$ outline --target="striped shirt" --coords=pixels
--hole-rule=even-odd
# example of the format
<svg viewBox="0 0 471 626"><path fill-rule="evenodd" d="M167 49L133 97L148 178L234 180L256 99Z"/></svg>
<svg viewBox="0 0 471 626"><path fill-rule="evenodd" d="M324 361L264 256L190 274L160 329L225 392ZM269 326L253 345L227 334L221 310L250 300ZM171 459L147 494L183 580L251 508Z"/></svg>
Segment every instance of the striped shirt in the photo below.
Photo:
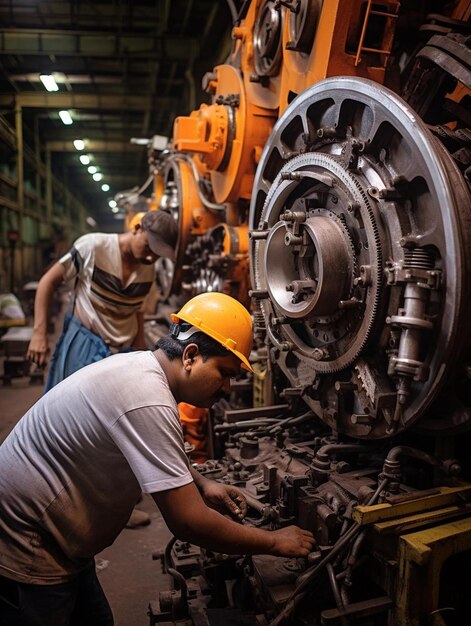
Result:
<svg viewBox="0 0 471 626"><path fill-rule="evenodd" d="M140 309L154 279L154 265L142 265L132 272L124 285L122 281L122 263L118 234L91 233L80 237L66 255L59 260L65 270L65 281L78 279L75 288L74 314L84 326L100 337L114 350L131 345L138 331L137 313Z"/></svg>

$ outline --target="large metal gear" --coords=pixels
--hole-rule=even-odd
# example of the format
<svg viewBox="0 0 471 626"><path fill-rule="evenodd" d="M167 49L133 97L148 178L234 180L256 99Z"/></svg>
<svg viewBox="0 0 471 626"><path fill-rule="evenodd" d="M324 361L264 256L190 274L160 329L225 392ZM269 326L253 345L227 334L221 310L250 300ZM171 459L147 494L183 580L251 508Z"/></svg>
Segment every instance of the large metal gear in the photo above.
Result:
<svg viewBox="0 0 471 626"><path fill-rule="evenodd" d="M278 4L272 0L266 0L261 8L256 20L254 32L254 56L255 68L258 76L268 77L277 75L280 68L282 56L282 43L283 15Z"/></svg>
<svg viewBox="0 0 471 626"><path fill-rule="evenodd" d="M195 238L220 221L220 213L208 210L204 205L201 188L201 181L202 177L190 156L176 153L172 153L167 159L163 168L162 176L163 182L163 191L158 210L164 210L170 212L178 224L179 236L176 249L176 263L163 257L158 259L156 264L157 280L161 298L166 301L171 295L180 293L182 285L182 266L189 260L184 257L188 246Z"/></svg>
<svg viewBox="0 0 471 626"><path fill-rule="evenodd" d="M200 293L217 291L230 294L247 306L249 302L245 295L248 290L247 226L233 227L226 224L222 224L209 230L203 235L198 237L186 247L185 256L186 262L184 266L182 288L185 293L193 296Z"/></svg>
<svg viewBox="0 0 471 626"><path fill-rule="evenodd" d="M471 205L469 188L451 158L407 104L394 93L366 79L340 77L321 81L296 99L279 120L264 151L257 171L250 213L252 286L263 313L272 361L276 362L291 385L330 427L354 437L382 438L404 430L423 417L422 423L432 430L469 426L471 411L455 393L446 419L439 413L440 393L446 380L465 377L464 360L470 341L462 336L471 310L465 296L471 289Z"/></svg>
<svg viewBox="0 0 471 626"><path fill-rule="evenodd" d="M318 21L322 6L322 0L297 0L286 5L290 11L289 16L289 30L290 40L287 44L287 49L289 50L308 54L311 50L315 35Z"/></svg>

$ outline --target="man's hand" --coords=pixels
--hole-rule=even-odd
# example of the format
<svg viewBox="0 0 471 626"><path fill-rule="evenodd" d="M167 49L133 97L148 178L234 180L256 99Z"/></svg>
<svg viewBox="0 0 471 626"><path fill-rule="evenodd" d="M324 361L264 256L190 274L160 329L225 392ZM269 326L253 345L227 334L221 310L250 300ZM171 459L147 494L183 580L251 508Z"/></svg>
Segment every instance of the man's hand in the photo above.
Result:
<svg viewBox="0 0 471 626"><path fill-rule="evenodd" d="M312 551L315 541L311 532L293 525L277 530L270 533L274 541L270 554L275 556L294 557L305 557Z"/></svg>
<svg viewBox="0 0 471 626"><path fill-rule="evenodd" d="M27 353L27 358L37 365L41 367L45 366L48 360L50 352L47 334L47 325L48 313L54 292L63 283L65 272L64 266L57 261L41 278L39 282L36 294L34 308L34 329Z"/></svg>
<svg viewBox="0 0 471 626"><path fill-rule="evenodd" d="M33 333L28 349L27 354L27 358L38 366L42 367L46 365L48 361L50 350L48 342L47 335L42 333L33 332Z"/></svg>
<svg viewBox="0 0 471 626"><path fill-rule="evenodd" d="M206 480L201 486L201 494L206 504L220 513L224 514L229 513L233 519L239 521L243 519L247 512L247 504L245 498L241 492L235 487L213 481L214 480Z"/></svg>
<svg viewBox="0 0 471 626"><path fill-rule="evenodd" d="M241 513L233 513L239 521L246 508L245 502L239 491L235 488L195 476L195 481L180 487L153 493L153 497L172 533L179 538L214 551L229 554L270 554L275 556L296 557L307 556L312 550L314 539L312 533L295 526L289 527L274 531L269 531L238 523L220 514L211 508L223 508L225 512L239 509ZM207 499L211 507L210 509L203 498Z"/></svg>

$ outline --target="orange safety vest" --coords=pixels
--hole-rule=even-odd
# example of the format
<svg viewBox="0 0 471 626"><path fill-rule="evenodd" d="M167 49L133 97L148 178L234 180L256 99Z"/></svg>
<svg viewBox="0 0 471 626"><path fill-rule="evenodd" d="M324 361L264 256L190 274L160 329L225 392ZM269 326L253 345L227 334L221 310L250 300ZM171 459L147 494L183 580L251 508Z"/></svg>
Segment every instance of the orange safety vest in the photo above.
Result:
<svg viewBox="0 0 471 626"><path fill-rule="evenodd" d="M198 463L202 463L207 460L209 456L208 435L208 421L209 413L208 409L194 406L187 403L181 402L178 406L180 418L182 426L185 441L195 448L190 454L191 461Z"/></svg>

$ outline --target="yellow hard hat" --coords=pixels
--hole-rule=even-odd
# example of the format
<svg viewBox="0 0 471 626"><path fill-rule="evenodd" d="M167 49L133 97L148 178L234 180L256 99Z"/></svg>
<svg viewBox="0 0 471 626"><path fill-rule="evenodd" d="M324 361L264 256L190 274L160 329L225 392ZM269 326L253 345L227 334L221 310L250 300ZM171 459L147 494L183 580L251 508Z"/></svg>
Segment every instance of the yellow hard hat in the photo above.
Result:
<svg viewBox="0 0 471 626"><path fill-rule="evenodd" d="M216 340L240 359L244 368L252 372L254 372L248 360L252 347L252 320L250 314L244 306L229 295L216 292L207 292L194 297L185 304L177 314L171 314L171 319L175 324L182 320Z"/></svg>

